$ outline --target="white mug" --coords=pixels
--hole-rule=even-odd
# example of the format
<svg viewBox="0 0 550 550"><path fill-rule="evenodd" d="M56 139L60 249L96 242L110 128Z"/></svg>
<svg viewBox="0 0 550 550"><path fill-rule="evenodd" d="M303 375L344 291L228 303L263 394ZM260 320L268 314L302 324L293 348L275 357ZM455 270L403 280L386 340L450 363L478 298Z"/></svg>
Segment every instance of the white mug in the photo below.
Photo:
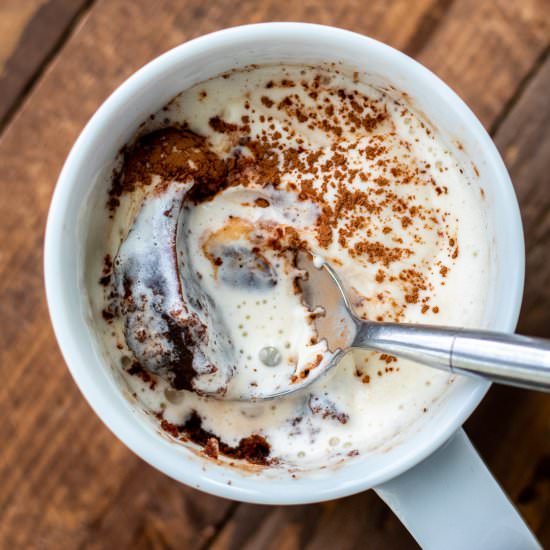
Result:
<svg viewBox="0 0 550 550"><path fill-rule="evenodd" d="M253 64L280 63L315 64L338 61L378 77L407 93L414 106L425 115L447 140L459 140L463 151L475 164L485 192L494 259L493 279L486 314L486 327L502 331L514 331L522 298L524 271L524 246L519 212L511 181L499 154L482 125L460 98L432 73L409 57L373 39L335 28L301 23L268 23L228 29L192 40L158 57L125 81L103 104L88 123L72 149L59 178L50 209L45 242L45 276L48 304L57 340L74 379L96 413L120 440L154 467L184 484L222 497L264 504L301 504L343 497L374 487L424 548L538 549L538 543L476 453L461 427L489 389L488 382L467 378L452 386L428 419L382 452L374 451L342 465L293 478L287 471L266 469L254 474L219 464L161 436L123 396L99 348L96 334L91 326L82 273L88 227L84 219L93 220L93 216L82 216L82 202L105 180L99 177L149 114L154 113L179 92L199 82L229 70Z"/></svg>

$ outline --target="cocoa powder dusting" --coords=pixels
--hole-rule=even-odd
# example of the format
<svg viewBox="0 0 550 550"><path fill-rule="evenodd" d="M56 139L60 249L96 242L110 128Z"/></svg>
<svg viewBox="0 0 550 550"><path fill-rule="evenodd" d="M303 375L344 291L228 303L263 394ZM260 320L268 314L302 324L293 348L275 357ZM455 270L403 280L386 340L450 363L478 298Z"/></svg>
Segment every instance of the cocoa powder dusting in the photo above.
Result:
<svg viewBox="0 0 550 550"><path fill-rule="evenodd" d="M118 204L118 198L124 193L133 191L136 187L150 185L154 176L159 176L164 184L175 180L182 182L193 180L195 184L190 193L190 198L196 201L204 200L214 195L226 185L227 175L227 166L216 154L209 149L206 139L187 130L171 127L154 131L141 137L123 152L123 169L113 180L110 195L109 205L112 211Z"/></svg>

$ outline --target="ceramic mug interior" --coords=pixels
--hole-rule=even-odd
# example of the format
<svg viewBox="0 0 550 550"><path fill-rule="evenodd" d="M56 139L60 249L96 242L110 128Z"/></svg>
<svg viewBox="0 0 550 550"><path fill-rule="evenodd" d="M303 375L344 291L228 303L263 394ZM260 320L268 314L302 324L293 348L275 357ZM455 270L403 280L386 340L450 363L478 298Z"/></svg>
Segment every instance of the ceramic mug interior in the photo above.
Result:
<svg viewBox="0 0 550 550"><path fill-rule="evenodd" d="M85 290L82 284L88 234L94 221L93 211L82 217L82 200L94 193L94 186L104 185L104 175L119 150L134 134L141 122L181 91L199 82L229 70L255 64L282 63L305 64L338 63L367 73L373 80L407 94L414 107L430 120L449 144L461 144L456 148L465 165L473 161L485 192L487 230L492 240L493 258L491 294L488 298L485 325L490 328L506 331L515 329L522 294L524 255L521 225L517 203L509 177L495 146L477 119L453 91L428 70L403 54L377 41L340 29L308 24L269 23L235 28L208 35L179 46L151 62L122 84L94 115L73 147L58 181L49 215L45 249L45 273L48 304L57 339L73 377L93 409L114 434L139 456L174 479L219 496L258 503L285 504L313 502L349 495L377 485L405 471L433 452L460 426L477 405L488 388L488 383L464 378L451 387L422 423L413 426L382 449L348 461L338 467L308 472L293 478L286 470L270 469L253 472L223 466L169 441L123 396L101 352L90 322Z"/></svg>

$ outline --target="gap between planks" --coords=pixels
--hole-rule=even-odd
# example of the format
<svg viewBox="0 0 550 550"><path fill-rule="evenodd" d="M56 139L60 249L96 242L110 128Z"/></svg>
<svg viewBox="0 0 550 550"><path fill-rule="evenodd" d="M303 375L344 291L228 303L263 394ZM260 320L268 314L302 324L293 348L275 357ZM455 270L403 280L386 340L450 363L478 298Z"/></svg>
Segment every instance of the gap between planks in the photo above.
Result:
<svg viewBox="0 0 550 550"><path fill-rule="evenodd" d="M202 545L199 550L209 550L216 542L222 533L224 529L234 517L238 509L244 503L237 501L232 501L231 505L223 517L215 528L214 532L212 534Z"/></svg>
<svg viewBox="0 0 550 550"><path fill-rule="evenodd" d="M24 84L19 94L0 117L0 138L27 98L32 92L39 81L47 69L54 60L86 14L91 10L95 0L85 0L70 19L67 24L44 57L36 67Z"/></svg>
<svg viewBox="0 0 550 550"><path fill-rule="evenodd" d="M518 103L531 82L535 79L549 57L550 53L550 41L545 48L541 52L528 71L518 84L512 95L503 107L488 130L489 134L494 137L514 108Z"/></svg>

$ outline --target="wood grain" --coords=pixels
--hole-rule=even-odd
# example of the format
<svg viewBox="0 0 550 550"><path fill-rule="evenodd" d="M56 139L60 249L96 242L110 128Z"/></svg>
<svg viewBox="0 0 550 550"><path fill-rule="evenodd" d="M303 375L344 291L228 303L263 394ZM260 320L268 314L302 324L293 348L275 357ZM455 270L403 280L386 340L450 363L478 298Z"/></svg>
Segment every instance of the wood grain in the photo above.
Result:
<svg viewBox="0 0 550 550"><path fill-rule="evenodd" d="M374 492L371 491L343 499L315 505L291 507L271 507L242 504L213 542L210 548L214 550L264 550L325 549L351 550L355 548L407 548L416 546L409 534L405 532L393 514L378 498Z"/></svg>
<svg viewBox="0 0 550 550"><path fill-rule="evenodd" d="M419 60L433 70L463 98L485 125L489 127L513 95L518 85L542 52L548 45L550 37L550 0L529 0L518 2L506 0L464 0L453 3L435 31L429 44L418 56Z"/></svg>
<svg viewBox="0 0 550 550"><path fill-rule="evenodd" d="M117 441L93 414L76 389L57 350L48 320L42 289L42 239L48 203L60 167L77 134L99 104L127 75L159 53L189 38L221 27L267 20L304 20L340 26L368 34L415 54L457 88L489 126L503 109L512 109L499 128L497 140L511 168L524 209L529 246L528 283L522 327L532 332L548 332L550 267L544 265L549 239L548 182L544 179L549 108L542 98L548 88L547 63L535 76L515 105L509 103L548 43L548 18L539 18L547 2L530 0L521 3L460 0L368 2L314 0L284 4L275 0L234 2L189 0L185 2L137 0L133 2L98 0L44 72L0 139L0 243L0 373L4 382L0 387L0 440L4 442L0 459L0 548L297 548L414 547L415 543L389 510L371 492L330 503L292 508L238 505L180 486L141 462ZM543 520L548 511L548 398L501 388L492 392L467 426L481 452L542 539L550 546L550 530Z"/></svg>
<svg viewBox="0 0 550 550"><path fill-rule="evenodd" d="M524 301L519 329L534 335L550 337L550 270L548 263L550 248L550 175L548 169L548 162L550 158L550 109L548 99L548 91L550 87L550 55L546 60L514 109L509 115L496 136L496 142L510 171L520 203L525 234L527 259Z"/></svg>
<svg viewBox="0 0 550 550"><path fill-rule="evenodd" d="M45 68L49 59L54 55L57 49L78 19L79 15L90 5L93 0L3 0L0 4L0 82L0 128L3 127L20 102L24 99L26 93Z"/></svg>

